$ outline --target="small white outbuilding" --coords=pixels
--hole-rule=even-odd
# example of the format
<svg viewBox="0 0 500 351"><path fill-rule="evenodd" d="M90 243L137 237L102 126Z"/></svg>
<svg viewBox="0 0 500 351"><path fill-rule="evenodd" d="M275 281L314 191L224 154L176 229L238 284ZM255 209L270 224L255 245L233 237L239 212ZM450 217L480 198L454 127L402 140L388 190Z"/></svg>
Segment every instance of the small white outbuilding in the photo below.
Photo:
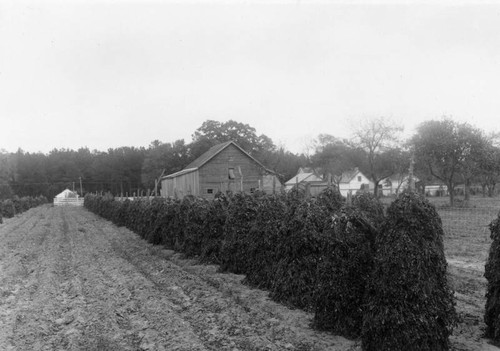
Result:
<svg viewBox="0 0 500 351"><path fill-rule="evenodd" d="M54 197L54 206L62 206L66 205L79 206L83 206L83 199L80 199L79 195L75 192L72 191L68 189L65 189L65 190Z"/></svg>

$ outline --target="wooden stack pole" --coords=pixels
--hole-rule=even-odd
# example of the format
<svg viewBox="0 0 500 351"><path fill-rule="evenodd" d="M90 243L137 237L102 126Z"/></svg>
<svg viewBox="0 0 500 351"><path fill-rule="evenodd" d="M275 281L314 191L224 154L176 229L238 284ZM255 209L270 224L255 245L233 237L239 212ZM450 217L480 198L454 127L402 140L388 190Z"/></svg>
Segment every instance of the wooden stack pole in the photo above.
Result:
<svg viewBox="0 0 500 351"><path fill-rule="evenodd" d="M414 152L412 152L412 154L410 162L409 173L409 177L408 181L409 183L409 187L410 191L415 191L415 187L414 172Z"/></svg>
<svg viewBox="0 0 500 351"><path fill-rule="evenodd" d="M238 168L240 175L240 191L243 192L243 175L241 169L241 168L239 165Z"/></svg>

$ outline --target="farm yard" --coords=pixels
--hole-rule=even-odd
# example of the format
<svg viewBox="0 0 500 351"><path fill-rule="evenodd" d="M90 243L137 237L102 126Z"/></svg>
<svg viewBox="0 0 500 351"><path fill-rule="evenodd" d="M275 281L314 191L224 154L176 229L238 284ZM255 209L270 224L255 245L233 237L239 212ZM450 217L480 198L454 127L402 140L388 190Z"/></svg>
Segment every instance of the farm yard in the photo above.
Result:
<svg viewBox="0 0 500 351"><path fill-rule="evenodd" d="M179 253L149 244L131 231L114 225L82 208L54 207L44 205L4 221L0 229L0 349L5 350L280 350L361 350L360 342L314 330L310 326L314 314L288 308L269 300L267 292L242 285L243 275L217 273L217 265L199 265L195 260L183 259ZM498 350L482 338L486 282L483 275L490 242L487 225L496 215L493 205L477 200L472 207L450 209L436 202L445 232L445 249L449 273L455 293L460 320L451 337L452 350Z"/></svg>

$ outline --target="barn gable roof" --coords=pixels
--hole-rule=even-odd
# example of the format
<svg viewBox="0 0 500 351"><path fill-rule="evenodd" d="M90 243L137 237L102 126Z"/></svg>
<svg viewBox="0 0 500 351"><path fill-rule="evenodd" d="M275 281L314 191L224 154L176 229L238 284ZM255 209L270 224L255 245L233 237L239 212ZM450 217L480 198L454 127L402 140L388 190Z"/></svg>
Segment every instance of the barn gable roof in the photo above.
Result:
<svg viewBox="0 0 500 351"><path fill-rule="evenodd" d="M228 142L222 143L211 147L211 148L196 159L189 164L186 168L186 169L195 168L200 168L227 147L232 143L236 145L234 142L230 141Z"/></svg>
<svg viewBox="0 0 500 351"><path fill-rule="evenodd" d="M233 141L229 141L213 146L207 151L189 164L184 169L180 171L163 177L164 178L172 178L186 174L197 170L203 166L216 156L230 145L234 145L238 149L244 154L261 167L266 170L266 172L274 174L275 172L268 169Z"/></svg>
<svg viewBox="0 0 500 351"><path fill-rule="evenodd" d="M175 178L175 177L190 173L195 171L199 168L186 168L182 170L172 174L162 177L162 179L166 179Z"/></svg>

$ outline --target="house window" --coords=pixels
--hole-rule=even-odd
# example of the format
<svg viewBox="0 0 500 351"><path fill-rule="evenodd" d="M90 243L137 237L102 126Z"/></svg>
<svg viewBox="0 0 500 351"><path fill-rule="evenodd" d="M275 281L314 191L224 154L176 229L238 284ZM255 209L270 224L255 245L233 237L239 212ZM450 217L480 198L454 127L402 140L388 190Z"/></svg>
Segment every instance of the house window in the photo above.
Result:
<svg viewBox="0 0 500 351"><path fill-rule="evenodd" d="M207 190L206 188L206 193L209 194L213 194L213 189L209 188Z"/></svg>
<svg viewBox="0 0 500 351"><path fill-rule="evenodd" d="M359 183L360 182L362 181L362 177L360 176L357 177Z"/></svg>
<svg viewBox="0 0 500 351"><path fill-rule="evenodd" d="M231 179L235 179L235 177L234 168L229 168L228 173L228 178Z"/></svg>

